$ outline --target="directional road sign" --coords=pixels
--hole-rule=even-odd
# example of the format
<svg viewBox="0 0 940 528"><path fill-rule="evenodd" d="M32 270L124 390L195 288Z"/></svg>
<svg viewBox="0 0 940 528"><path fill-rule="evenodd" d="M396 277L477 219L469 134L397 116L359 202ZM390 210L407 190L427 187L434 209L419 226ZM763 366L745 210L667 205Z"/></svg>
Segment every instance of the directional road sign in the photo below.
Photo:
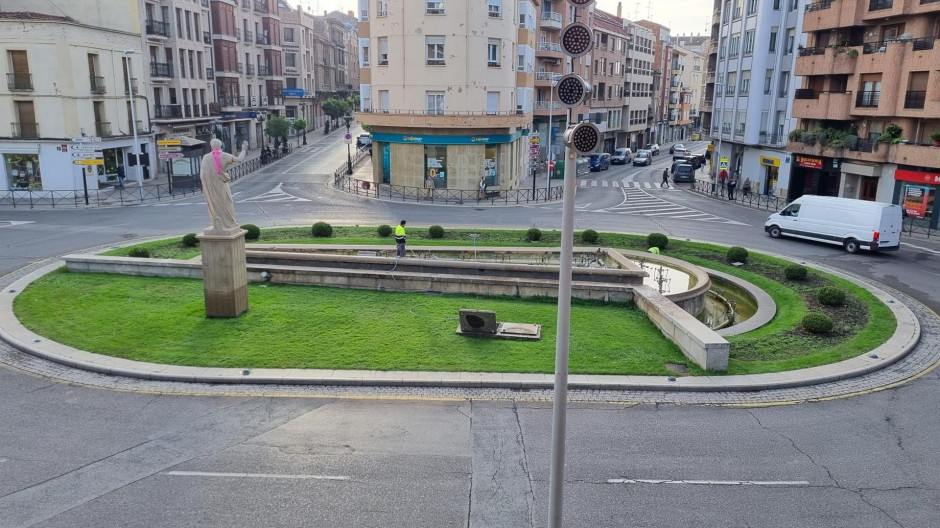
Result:
<svg viewBox="0 0 940 528"><path fill-rule="evenodd" d="M103 148L89 145L70 145L68 150L75 152L101 152Z"/></svg>
<svg viewBox="0 0 940 528"><path fill-rule="evenodd" d="M181 152L183 147L179 146L164 146L160 145L162 146L158 146L159 151L162 152Z"/></svg>
<svg viewBox="0 0 940 528"><path fill-rule="evenodd" d="M77 137L71 138L71 142L80 143L101 143L101 137L94 137L88 136L90 137Z"/></svg>
<svg viewBox="0 0 940 528"><path fill-rule="evenodd" d="M77 159L72 161L74 165L103 165L104 163L103 159Z"/></svg>
<svg viewBox="0 0 940 528"><path fill-rule="evenodd" d="M174 145L182 145L182 141L178 139L171 139L169 140L158 140L157 142L158 146L162 146L167 145L165 146Z"/></svg>
<svg viewBox="0 0 940 528"><path fill-rule="evenodd" d="M75 158L92 159L103 158L103 154L99 151L100 152L75 152L71 153L72 157Z"/></svg>
<svg viewBox="0 0 940 528"><path fill-rule="evenodd" d="M158 155L159 159L165 160L182 158L185 156L181 153L161 153L159 154Z"/></svg>

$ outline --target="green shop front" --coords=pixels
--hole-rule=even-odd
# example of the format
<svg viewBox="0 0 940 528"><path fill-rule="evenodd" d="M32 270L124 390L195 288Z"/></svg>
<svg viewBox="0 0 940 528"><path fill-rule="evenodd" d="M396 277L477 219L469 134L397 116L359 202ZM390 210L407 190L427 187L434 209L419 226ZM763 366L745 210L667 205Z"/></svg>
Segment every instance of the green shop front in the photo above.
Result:
<svg viewBox="0 0 940 528"><path fill-rule="evenodd" d="M403 186L424 188L429 177L434 181L435 189L477 190L481 176L486 180L488 190L510 190L518 188L524 175L528 151L528 143L522 132L490 134L458 135L403 134L382 132L373 129L372 137L373 145L373 182Z"/></svg>

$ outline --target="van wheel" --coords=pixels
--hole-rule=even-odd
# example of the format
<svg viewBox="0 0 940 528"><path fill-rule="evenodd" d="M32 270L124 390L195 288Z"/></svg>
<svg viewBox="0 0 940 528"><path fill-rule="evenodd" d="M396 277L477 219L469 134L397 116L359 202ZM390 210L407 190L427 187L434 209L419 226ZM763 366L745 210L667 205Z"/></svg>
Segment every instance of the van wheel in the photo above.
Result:
<svg viewBox="0 0 940 528"><path fill-rule="evenodd" d="M851 254L857 253L859 249L859 244L857 240L853 239L847 239L844 243L844 247L845 251Z"/></svg>
<svg viewBox="0 0 940 528"><path fill-rule="evenodd" d="M780 238L781 234L781 229L777 226L775 225L770 227L769 231L769 235L773 238Z"/></svg>

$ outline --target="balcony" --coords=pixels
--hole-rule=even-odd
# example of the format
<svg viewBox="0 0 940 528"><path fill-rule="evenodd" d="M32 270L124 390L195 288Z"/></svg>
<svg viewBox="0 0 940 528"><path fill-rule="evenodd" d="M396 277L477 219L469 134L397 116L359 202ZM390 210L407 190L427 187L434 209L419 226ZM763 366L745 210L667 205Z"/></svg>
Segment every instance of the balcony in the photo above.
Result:
<svg viewBox="0 0 940 528"><path fill-rule="evenodd" d="M172 105L154 105L154 119L163 119L182 118L182 110L181 105L176 104Z"/></svg>
<svg viewBox="0 0 940 528"><path fill-rule="evenodd" d="M38 123L11 122L12 137L24 139L29 138L39 138Z"/></svg>
<svg viewBox="0 0 940 528"><path fill-rule="evenodd" d="M254 40L254 36L253 32L249 30L245 30L244 33L244 42L249 43L250 43Z"/></svg>
<svg viewBox="0 0 940 528"><path fill-rule="evenodd" d="M189 118L193 117L193 108L188 105L184 105L186 106L183 106L184 113L184 117Z"/></svg>
<svg viewBox="0 0 940 528"><path fill-rule="evenodd" d="M136 78L130 78L130 87L129 87L126 79L124 82L124 91L125 95L130 95L132 89L134 95L137 95L139 93L138 88L138 83Z"/></svg>
<svg viewBox="0 0 940 528"><path fill-rule="evenodd" d="M891 145L888 154L888 161L893 163L900 164L933 168L934 169L940 169L940 158L937 154L938 149L935 147L919 145L903 144Z"/></svg>
<svg viewBox="0 0 940 528"><path fill-rule="evenodd" d="M105 94L106 90L104 81L104 77L100 76L90 76L90 90L92 94Z"/></svg>
<svg viewBox="0 0 940 528"><path fill-rule="evenodd" d="M259 65L258 68L258 75L261 76L267 77L268 76L272 76L272 70L270 66L264 65Z"/></svg>
<svg viewBox="0 0 940 528"><path fill-rule="evenodd" d="M543 11L540 18L540 29L547 29L560 30L563 25L562 16L560 13Z"/></svg>
<svg viewBox="0 0 940 528"><path fill-rule="evenodd" d="M100 137L112 137L111 122L96 122L95 127L96 135Z"/></svg>
<svg viewBox="0 0 940 528"><path fill-rule="evenodd" d="M852 148L838 147L839 148L825 146L814 141L809 144L799 141L790 141L787 146L787 150L792 153L839 158L850 160L883 163L887 161L889 149L887 144L867 140L859 139Z"/></svg>
<svg viewBox="0 0 940 528"><path fill-rule="evenodd" d="M759 139L758 143L764 145L777 146L781 146L787 144L787 139L786 135L780 134L768 134L763 131L759 133Z"/></svg>
<svg viewBox="0 0 940 528"><path fill-rule="evenodd" d="M241 0L240 4L242 9L248 10L251 9L252 0ZM236 0L235 3L238 4L240 3Z"/></svg>
<svg viewBox="0 0 940 528"><path fill-rule="evenodd" d="M170 23L153 20L146 20L146 33L148 36L169 37L170 31Z"/></svg>
<svg viewBox="0 0 940 528"><path fill-rule="evenodd" d="M534 111L549 111L560 110L564 108L560 102L544 101L534 101Z"/></svg>
<svg viewBox="0 0 940 528"><path fill-rule="evenodd" d="M263 1L255 0L253 3L253 11L257 13L266 14L268 13L268 9L267 2Z"/></svg>
<svg viewBox="0 0 940 528"><path fill-rule="evenodd" d="M258 34L255 39L255 43L259 45L268 45L269 43L268 38L266 35Z"/></svg>
<svg viewBox="0 0 940 528"><path fill-rule="evenodd" d="M209 45L213 44L212 43L211 35L208 31L204 31L203 34L203 40L204 44Z"/></svg>
<svg viewBox="0 0 940 528"><path fill-rule="evenodd" d="M795 75L803 76L822 75L847 75L855 73L858 62L858 56L861 52L861 46L840 46L832 48L805 48L799 51L795 61Z"/></svg>
<svg viewBox="0 0 940 528"><path fill-rule="evenodd" d="M8 89L11 91L32 91L33 89L31 74L27 73L7 73L8 85Z"/></svg>
<svg viewBox="0 0 940 528"><path fill-rule="evenodd" d="M877 108L880 101L880 91L860 91L857 95L855 106L863 108Z"/></svg>
<svg viewBox="0 0 940 528"><path fill-rule="evenodd" d="M152 62L150 63L151 69L151 77L168 78L173 78L173 71L172 64L168 63Z"/></svg>
<svg viewBox="0 0 940 528"><path fill-rule="evenodd" d="M824 1L817 2L810 4L806 5L805 10L806 13L826 9L830 9L834 0L822 0Z"/></svg>
<svg viewBox="0 0 940 528"><path fill-rule="evenodd" d="M926 91L907 91L905 96L904 109L922 109L925 107Z"/></svg>
<svg viewBox="0 0 940 528"><path fill-rule="evenodd" d="M892 0L870 0L868 11L874 11L890 9L893 7L894 1Z"/></svg>
<svg viewBox="0 0 940 528"><path fill-rule="evenodd" d="M531 123L532 115L521 111L499 112L494 113L485 111L463 111L455 112L445 110L433 113L423 110L391 110L361 111L355 113L355 120L363 124L373 126L384 126L413 129L418 128L441 128L450 129L473 128L490 128L523 127Z"/></svg>
<svg viewBox="0 0 940 528"><path fill-rule="evenodd" d="M212 68L208 68L207 66L206 71L206 78L211 81L214 80L214 69Z"/></svg>
<svg viewBox="0 0 940 528"><path fill-rule="evenodd" d="M221 106L218 102L208 103L208 114L205 114L211 116L217 116L221 114Z"/></svg>
<svg viewBox="0 0 940 528"><path fill-rule="evenodd" d="M817 31L862 25L856 14L859 0L844 0L836 2L822 1L807 5L803 20L802 32L809 33Z"/></svg>
<svg viewBox="0 0 940 528"><path fill-rule="evenodd" d="M255 66L251 64L247 64L246 66L246 70L245 72L247 76L252 76L252 78L255 74Z"/></svg>
<svg viewBox="0 0 940 528"><path fill-rule="evenodd" d="M548 52L552 53L563 54L564 52L560 44L554 42L542 41L537 44L536 50L540 52Z"/></svg>
<svg viewBox="0 0 940 528"><path fill-rule="evenodd" d="M793 102L793 113L794 117L809 119L844 120L852 120L851 113L852 92L826 92L802 89L797 91L798 95Z"/></svg>
<svg viewBox="0 0 940 528"><path fill-rule="evenodd" d="M219 97L219 104L223 107L244 107L244 97L240 96L235 96L231 97Z"/></svg>

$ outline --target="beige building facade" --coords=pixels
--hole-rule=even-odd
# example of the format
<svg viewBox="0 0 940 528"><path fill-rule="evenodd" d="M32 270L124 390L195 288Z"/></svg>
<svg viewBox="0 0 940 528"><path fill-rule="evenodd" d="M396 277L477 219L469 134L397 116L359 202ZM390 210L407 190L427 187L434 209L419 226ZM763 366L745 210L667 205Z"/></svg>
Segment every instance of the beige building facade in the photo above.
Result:
<svg viewBox="0 0 940 528"><path fill-rule="evenodd" d="M535 44L535 3L527 1L489 0L471 3L448 0L417 2L402 0L371 0L360 3L360 93L362 109L354 118L373 129L373 181L422 188L430 177L436 189L475 190L482 176L492 190L519 188L529 157L528 127L531 123L535 56L526 52Z"/></svg>

